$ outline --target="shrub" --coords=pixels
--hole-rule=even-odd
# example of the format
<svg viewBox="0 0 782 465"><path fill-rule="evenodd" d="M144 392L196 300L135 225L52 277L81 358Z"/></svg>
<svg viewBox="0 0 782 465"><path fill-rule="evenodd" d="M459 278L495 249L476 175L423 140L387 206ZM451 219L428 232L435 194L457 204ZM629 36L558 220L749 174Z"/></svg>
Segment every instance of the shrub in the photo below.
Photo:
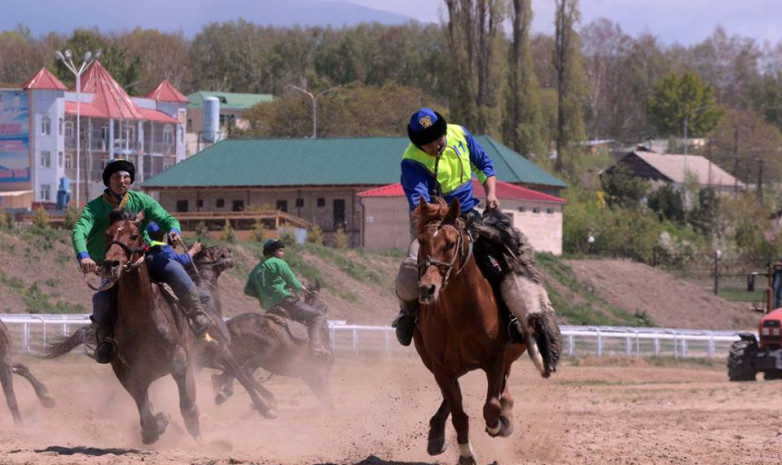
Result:
<svg viewBox="0 0 782 465"><path fill-rule="evenodd" d="M236 236L234 228L231 225L229 220L226 220L225 226L222 230L219 238L222 241L233 243L237 242L236 241Z"/></svg>
<svg viewBox="0 0 782 465"><path fill-rule="evenodd" d="M307 242L312 244L319 245L323 245L323 233L322 229L319 225L315 224L309 230L307 238Z"/></svg>
<svg viewBox="0 0 782 465"><path fill-rule="evenodd" d="M254 225L250 237L250 239L260 243L263 243L267 237L267 232L262 222L259 220L254 223Z"/></svg>
<svg viewBox="0 0 782 465"><path fill-rule="evenodd" d="M347 248L348 242L348 238L346 234L340 225L334 233L334 248L339 249L343 249Z"/></svg>
<svg viewBox="0 0 782 465"><path fill-rule="evenodd" d="M81 214L81 210L75 207L68 207L65 213L64 222L64 228L69 230L73 229Z"/></svg>
<svg viewBox="0 0 782 465"><path fill-rule="evenodd" d="M208 231L208 227L204 221L200 221L196 226L195 229L195 233L197 240L201 240L202 238L207 236Z"/></svg>
<svg viewBox="0 0 782 465"><path fill-rule="evenodd" d="M35 209L33 214L31 218L33 225L41 229L46 229L50 227L49 220L49 215L43 208L39 207L39 208Z"/></svg>

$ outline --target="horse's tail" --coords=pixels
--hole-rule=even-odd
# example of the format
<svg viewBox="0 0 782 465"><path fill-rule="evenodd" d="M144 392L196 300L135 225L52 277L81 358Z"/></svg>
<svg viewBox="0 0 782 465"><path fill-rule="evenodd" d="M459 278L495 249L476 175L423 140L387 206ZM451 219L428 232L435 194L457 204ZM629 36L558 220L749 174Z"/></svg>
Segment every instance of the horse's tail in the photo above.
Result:
<svg viewBox="0 0 782 465"><path fill-rule="evenodd" d="M73 334L55 341L46 345L41 353L37 354L37 357L45 359L53 359L67 354L80 345L88 343L95 340L95 334L93 325L85 325L76 330Z"/></svg>
<svg viewBox="0 0 782 465"><path fill-rule="evenodd" d="M551 373L555 372L559 360L561 348L561 336L559 328L555 320L553 312L548 312L534 313L528 316L528 323L535 335L531 345L536 346L531 350L528 344L528 348L531 354L535 350L542 359L539 368L543 377L549 377Z"/></svg>

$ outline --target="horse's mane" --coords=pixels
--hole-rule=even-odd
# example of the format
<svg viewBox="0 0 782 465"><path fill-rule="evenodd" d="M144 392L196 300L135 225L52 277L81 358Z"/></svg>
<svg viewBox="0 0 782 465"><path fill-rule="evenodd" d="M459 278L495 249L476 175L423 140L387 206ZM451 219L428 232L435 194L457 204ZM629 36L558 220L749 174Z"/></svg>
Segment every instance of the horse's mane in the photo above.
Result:
<svg viewBox="0 0 782 465"><path fill-rule="evenodd" d="M109 223L111 224L117 221L122 220L133 220L137 216L133 213L125 209L115 209L109 213Z"/></svg>
<svg viewBox="0 0 782 465"><path fill-rule="evenodd" d="M411 217L411 221L416 225L416 229L419 234L423 233L425 227L433 223L441 221L446 215L449 209L449 207L444 198L437 196L432 198L427 212L423 212L421 207L419 204L413 211Z"/></svg>

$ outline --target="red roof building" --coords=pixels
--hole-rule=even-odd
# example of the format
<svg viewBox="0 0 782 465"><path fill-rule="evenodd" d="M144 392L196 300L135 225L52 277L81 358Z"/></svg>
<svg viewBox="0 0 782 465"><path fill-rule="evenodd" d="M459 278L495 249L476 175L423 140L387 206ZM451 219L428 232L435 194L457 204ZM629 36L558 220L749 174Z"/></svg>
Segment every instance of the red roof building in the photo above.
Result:
<svg viewBox="0 0 782 465"><path fill-rule="evenodd" d="M496 192L503 211L512 217L514 226L524 232L535 250L560 255L562 251L562 211L566 201L561 198L498 180L496 180ZM401 184L395 183L357 193L361 203L364 218L361 230L361 247L379 250L396 248L405 252L411 240L409 229L409 206ZM476 178L472 179L475 197L485 200L485 193L483 187Z"/></svg>
<svg viewBox="0 0 782 465"><path fill-rule="evenodd" d="M35 192L34 204L55 204L60 188L71 191L71 201L81 205L103 192L102 170L109 161L120 158L132 161L136 166L136 185L168 168L186 157L185 140L187 98L167 81L163 81L145 97L131 97L99 61L93 61L81 76L79 94L74 87L69 89L47 69L43 68L18 89L0 89L0 126L8 128L9 141L6 145L14 151L0 153L0 191L27 189ZM3 101L12 107L2 112Z"/></svg>

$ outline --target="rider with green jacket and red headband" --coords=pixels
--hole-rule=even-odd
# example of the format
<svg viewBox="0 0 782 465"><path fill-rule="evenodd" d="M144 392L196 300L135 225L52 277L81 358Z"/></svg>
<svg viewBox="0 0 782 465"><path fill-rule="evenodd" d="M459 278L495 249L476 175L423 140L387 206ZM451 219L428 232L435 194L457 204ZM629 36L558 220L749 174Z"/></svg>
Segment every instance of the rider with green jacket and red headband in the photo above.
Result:
<svg viewBox="0 0 782 465"><path fill-rule="evenodd" d="M129 190L135 176L135 167L131 162L124 160L111 161L105 168L102 176L105 187L103 194L86 204L72 232L72 241L75 254L83 273L97 272L101 267L97 264L103 260L107 247L105 233L109 227L109 215L114 209L122 208L136 214L143 212L145 216L144 223L140 229L144 235L145 242L150 243L146 230L147 223L154 221L174 238L178 237L180 229L179 222L173 217L156 201L145 193ZM99 363L108 363L114 358L116 349L111 339L117 306L117 285L105 290L96 292L93 297L93 312L91 319L96 326L97 348L94 356ZM198 335L204 334L212 322L203 311L199 302L188 314L191 325Z"/></svg>
<svg viewBox="0 0 782 465"><path fill-rule="evenodd" d="M407 129L410 142L404 153L401 164L401 183L409 204L410 213L418 206L421 198L429 202L432 195L440 195L449 203L455 198L459 198L462 215L480 219L481 215L474 209L480 201L474 196L471 175L475 174L483 186L486 194L486 209L499 208L500 204L495 193L495 173L493 163L483 148L465 128L459 125L448 124L441 114L429 108L421 108L411 116ZM400 311L393 323L399 342L406 346L411 343L418 313L418 275L417 258L419 245L415 235L416 227L411 223L412 240L406 257L400 267L396 280L396 291L400 305Z"/></svg>

